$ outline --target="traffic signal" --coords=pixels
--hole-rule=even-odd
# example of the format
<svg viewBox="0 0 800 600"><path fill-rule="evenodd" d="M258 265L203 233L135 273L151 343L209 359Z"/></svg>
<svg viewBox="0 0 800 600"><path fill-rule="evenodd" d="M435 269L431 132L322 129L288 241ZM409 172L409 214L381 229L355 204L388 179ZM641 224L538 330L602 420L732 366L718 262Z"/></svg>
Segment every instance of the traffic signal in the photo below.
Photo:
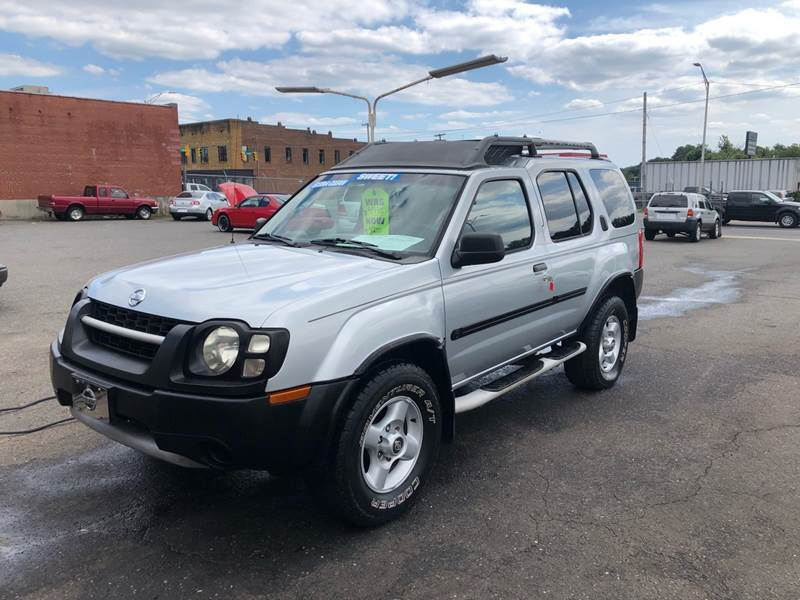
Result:
<svg viewBox="0 0 800 600"><path fill-rule="evenodd" d="M241 152L241 156L242 162L247 162L247 148L246 146L242 146Z"/></svg>
<svg viewBox="0 0 800 600"><path fill-rule="evenodd" d="M190 148L188 144L186 144L183 148L183 152L187 159L190 153Z"/></svg>
<svg viewBox="0 0 800 600"><path fill-rule="evenodd" d="M253 151L252 154L254 160L257 161L258 161L258 153L255 151Z"/></svg>

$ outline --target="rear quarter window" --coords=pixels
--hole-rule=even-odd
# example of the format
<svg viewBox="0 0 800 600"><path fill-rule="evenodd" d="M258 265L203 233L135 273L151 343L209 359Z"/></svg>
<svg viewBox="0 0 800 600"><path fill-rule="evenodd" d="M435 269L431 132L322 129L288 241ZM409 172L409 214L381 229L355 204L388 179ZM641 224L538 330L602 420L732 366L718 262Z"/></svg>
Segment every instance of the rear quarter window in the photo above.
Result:
<svg viewBox="0 0 800 600"><path fill-rule="evenodd" d="M600 194L601 199L605 207L613 227L618 228L634 224L636 219L635 206L629 188L618 171L610 169L591 169L590 174Z"/></svg>

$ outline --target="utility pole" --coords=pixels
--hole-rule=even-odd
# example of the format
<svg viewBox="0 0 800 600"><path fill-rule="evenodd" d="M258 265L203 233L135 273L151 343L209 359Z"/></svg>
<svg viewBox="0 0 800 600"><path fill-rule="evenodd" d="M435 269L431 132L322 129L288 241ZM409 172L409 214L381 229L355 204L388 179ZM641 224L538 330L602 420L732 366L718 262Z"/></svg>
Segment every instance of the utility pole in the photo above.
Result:
<svg viewBox="0 0 800 600"><path fill-rule="evenodd" d="M644 203L646 188L645 189L646 180L646 149L647 127L646 129L647 121L647 94L646 90L643 94L643 121L642 144L642 157L640 169L640 187L642 195L642 200Z"/></svg>
<svg viewBox="0 0 800 600"><path fill-rule="evenodd" d="M433 136L436 137L438 141L442 141L444 136L447 135L444 133L438 133Z"/></svg>
<svg viewBox="0 0 800 600"><path fill-rule="evenodd" d="M710 83L700 62L698 62L693 64L700 69L703 77L705 88L705 104L704 119L700 166L698 174L698 186L701 192L704 184L704 173L705 151L708 115L709 97L709 93Z"/></svg>

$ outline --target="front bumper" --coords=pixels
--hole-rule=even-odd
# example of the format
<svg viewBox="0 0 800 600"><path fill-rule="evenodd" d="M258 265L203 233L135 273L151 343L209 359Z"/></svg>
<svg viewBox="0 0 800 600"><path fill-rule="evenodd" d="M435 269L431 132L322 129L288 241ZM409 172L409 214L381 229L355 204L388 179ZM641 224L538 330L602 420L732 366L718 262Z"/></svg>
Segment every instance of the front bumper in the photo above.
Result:
<svg viewBox="0 0 800 600"><path fill-rule="evenodd" d="M697 223L697 218L689 218L683 221L653 221L646 219L644 221L644 226L646 230L653 231L660 231L666 233L689 233L693 232Z"/></svg>
<svg viewBox="0 0 800 600"><path fill-rule="evenodd" d="M349 393L353 380L342 380L314 385L306 400L275 406L269 405L266 393L251 398L233 398L197 393L185 393L142 387L86 368L68 360L62 354L57 340L50 347L50 371L53 388L60 405L71 406L75 375L108 389L109 422L100 421L71 409L78 420L109 438L162 460L186 467L241 468L263 469L277 474L302 469L324 450L330 438L334 411L338 401Z"/></svg>

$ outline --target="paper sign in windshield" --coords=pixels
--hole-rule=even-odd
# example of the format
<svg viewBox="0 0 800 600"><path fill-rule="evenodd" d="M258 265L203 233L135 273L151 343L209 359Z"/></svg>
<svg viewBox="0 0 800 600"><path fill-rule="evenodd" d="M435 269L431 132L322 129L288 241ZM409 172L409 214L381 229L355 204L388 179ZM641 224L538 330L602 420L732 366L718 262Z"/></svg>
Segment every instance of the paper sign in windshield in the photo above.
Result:
<svg viewBox="0 0 800 600"><path fill-rule="evenodd" d="M376 187L372 187L365 190L362 195L362 207L363 229L367 235L389 235L389 195L385 190Z"/></svg>

